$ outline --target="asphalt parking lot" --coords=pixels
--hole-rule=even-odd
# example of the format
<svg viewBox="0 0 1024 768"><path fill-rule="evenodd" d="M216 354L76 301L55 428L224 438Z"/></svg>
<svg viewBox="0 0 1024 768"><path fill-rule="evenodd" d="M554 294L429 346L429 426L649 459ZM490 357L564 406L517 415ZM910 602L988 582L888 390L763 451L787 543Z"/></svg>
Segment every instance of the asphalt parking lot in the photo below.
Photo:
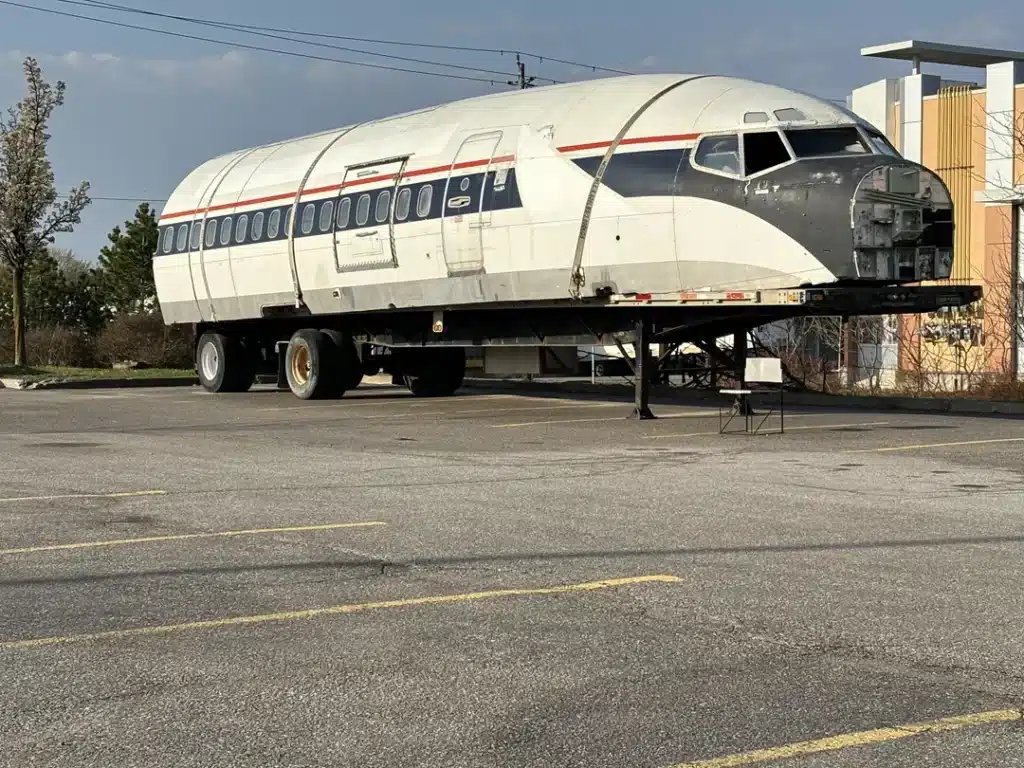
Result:
<svg viewBox="0 0 1024 768"><path fill-rule="evenodd" d="M271 389L217 397L194 389L0 392L0 764L11 766L709 766L780 764L799 766L1024 766L1024 580L1024 420L790 409L784 436L719 436L717 410L660 404L657 422L629 422L623 402L474 392L439 400L414 399L401 389L365 387L336 402L305 403Z"/></svg>

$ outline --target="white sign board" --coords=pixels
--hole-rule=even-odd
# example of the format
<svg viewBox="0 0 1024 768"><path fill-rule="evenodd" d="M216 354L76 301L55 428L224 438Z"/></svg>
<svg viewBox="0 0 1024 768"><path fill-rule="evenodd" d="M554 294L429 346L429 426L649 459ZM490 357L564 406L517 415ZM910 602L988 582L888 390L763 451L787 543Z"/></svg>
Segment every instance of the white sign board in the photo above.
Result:
<svg viewBox="0 0 1024 768"><path fill-rule="evenodd" d="M758 357L746 359L745 380L749 383L771 383L782 384L783 380L780 358L772 358Z"/></svg>

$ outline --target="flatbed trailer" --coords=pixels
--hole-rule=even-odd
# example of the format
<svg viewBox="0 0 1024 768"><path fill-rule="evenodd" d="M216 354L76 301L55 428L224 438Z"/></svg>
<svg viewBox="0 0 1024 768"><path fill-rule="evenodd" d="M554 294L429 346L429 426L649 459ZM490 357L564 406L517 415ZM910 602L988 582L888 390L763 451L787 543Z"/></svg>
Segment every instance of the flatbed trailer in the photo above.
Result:
<svg viewBox="0 0 1024 768"><path fill-rule="evenodd" d="M277 374L279 387L287 389L286 348L298 331L325 332L349 339L358 352L358 377L385 372L397 377L414 376L420 367L451 364L461 385L467 348L483 348L486 353L505 347L633 346L631 367L635 374L635 417L654 418L649 407L651 377L655 367L651 354L652 345L696 344L730 372L742 387L749 332L770 323L806 316L861 316L933 312L943 307L965 306L982 299L982 287L971 285L871 285L859 284L806 287L792 290L741 290L695 291L667 294L609 295L601 299L571 300L544 305L416 310L313 316L298 312L250 321L233 321L229 332L240 337L261 362L258 373ZM738 340L731 351L721 350L715 340L732 335ZM215 323L196 327L197 334L217 334ZM448 349L451 360L436 357Z"/></svg>

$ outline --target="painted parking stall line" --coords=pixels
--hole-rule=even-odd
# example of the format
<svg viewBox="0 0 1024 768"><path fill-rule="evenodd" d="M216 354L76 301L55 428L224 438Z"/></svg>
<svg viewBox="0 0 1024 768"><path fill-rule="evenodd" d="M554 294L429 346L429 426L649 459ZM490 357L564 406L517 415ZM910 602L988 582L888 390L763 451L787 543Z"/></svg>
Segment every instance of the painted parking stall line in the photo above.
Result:
<svg viewBox="0 0 1024 768"><path fill-rule="evenodd" d="M371 611L428 606L449 605L506 598L540 596L591 592L647 584L668 584L681 582L681 578L671 575L653 575L619 578L550 587L498 589L478 592L430 596L341 605L327 607L163 625L0 642L0 650L25 650L52 646L199 631L276 622L285 622Z"/></svg>
<svg viewBox="0 0 1024 768"><path fill-rule="evenodd" d="M376 521L365 521L302 526L279 527L182 534L173 534L131 538L33 546L0 550L0 556L9 556L38 553L136 545L191 540L256 536L289 533L305 533L346 529L367 528L385 526L386 522Z"/></svg>
<svg viewBox="0 0 1024 768"><path fill-rule="evenodd" d="M1003 709L960 715L922 722L875 729L832 736L693 762L679 763L668 768L732 768L740 766L761 764L822 753L835 752L852 748L894 741L929 734L935 734L969 728L1024 720L1021 709Z"/></svg>
<svg viewBox="0 0 1024 768"><path fill-rule="evenodd" d="M63 494L13 497L0 497L0 503L8 503L42 501L53 501L83 499L115 499L159 496L168 494L166 490L143 490L141 491L128 491L120 492Z"/></svg>

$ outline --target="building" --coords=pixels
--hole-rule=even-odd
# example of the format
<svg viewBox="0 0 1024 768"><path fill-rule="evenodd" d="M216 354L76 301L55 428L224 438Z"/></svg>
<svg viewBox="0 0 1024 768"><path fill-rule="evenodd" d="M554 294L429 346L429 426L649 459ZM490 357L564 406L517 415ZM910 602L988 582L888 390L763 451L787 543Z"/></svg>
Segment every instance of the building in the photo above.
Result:
<svg viewBox="0 0 1024 768"><path fill-rule="evenodd" d="M1008 51L909 40L862 49L861 56L909 62L910 74L882 79L852 91L847 106L883 132L903 155L938 172L950 189L955 209L954 282L983 285L985 294L980 306L938 316L887 318L881 326L847 347L859 373L853 377L861 381L884 370L890 374L882 385L893 385L892 379L917 377L955 390L971 387L981 378L1007 376L1024 380L1024 152L1024 51ZM951 80L922 71L926 65L968 68L978 72L977 81Z"/></svg>

